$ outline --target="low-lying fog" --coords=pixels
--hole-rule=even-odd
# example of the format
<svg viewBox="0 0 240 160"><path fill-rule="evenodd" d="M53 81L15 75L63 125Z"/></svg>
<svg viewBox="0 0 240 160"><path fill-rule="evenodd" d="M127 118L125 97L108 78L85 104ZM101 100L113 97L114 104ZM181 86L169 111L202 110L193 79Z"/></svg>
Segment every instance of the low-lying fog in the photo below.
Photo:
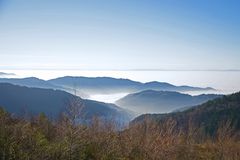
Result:
<svg viewBox="0 0 240 160"><path fill-rule="evenodd" d="M119 99L129 94L130 93L119 93L115 94L101 94L91 95L88 99L99 101L109 103L113 103Z"/></svg>

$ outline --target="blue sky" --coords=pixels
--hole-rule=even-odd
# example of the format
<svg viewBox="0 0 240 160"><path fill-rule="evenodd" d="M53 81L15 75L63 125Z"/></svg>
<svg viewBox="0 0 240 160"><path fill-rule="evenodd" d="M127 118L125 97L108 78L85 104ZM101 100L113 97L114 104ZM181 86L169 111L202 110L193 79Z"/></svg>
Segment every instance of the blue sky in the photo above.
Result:
<svg viewBox="0 0 240 160"><path fill-rule="evenodd" d="M0 69L61 69L110 70L157 69L176 70L217 70L240 69L240 0L234 0L134 0L35 0L0 0Z"/></svg>

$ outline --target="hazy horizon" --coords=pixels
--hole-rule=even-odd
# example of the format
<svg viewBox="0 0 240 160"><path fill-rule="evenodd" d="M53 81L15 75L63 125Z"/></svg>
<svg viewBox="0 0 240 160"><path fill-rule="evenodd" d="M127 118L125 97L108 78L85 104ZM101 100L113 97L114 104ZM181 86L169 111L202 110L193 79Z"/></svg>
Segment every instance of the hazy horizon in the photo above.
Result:
<svg viewBox="0 0 240 160"><path fill-rule="evenodd" d="M157 81L161 82L165 82L180 86L181 85L186 85L200 87L212 87L216 89L221 93L228 94L235 92L240 91L240 71L130 71L124 71L90 70L0 70L0 72L9 73L13 73L17 75L13 75L5 76L5 78L9 77L10 78L16 78L35 77L46 80L66 76L73 76L96 77L104 77L123 78L130 79L135 81L144 82Z"/></svg>

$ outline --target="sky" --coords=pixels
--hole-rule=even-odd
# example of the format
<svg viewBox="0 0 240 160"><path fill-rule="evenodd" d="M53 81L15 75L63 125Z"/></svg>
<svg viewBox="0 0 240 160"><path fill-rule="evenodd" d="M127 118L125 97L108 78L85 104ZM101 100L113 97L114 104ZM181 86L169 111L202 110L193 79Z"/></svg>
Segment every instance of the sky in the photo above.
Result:
<svg viewBox="0 0 240 160"><path fill-rule="evenodd" d="M11 69L65 69L88 70L240 70L240 0L234 0L131 0L21 0L0 0L0 69L4 70Z"/></svg>

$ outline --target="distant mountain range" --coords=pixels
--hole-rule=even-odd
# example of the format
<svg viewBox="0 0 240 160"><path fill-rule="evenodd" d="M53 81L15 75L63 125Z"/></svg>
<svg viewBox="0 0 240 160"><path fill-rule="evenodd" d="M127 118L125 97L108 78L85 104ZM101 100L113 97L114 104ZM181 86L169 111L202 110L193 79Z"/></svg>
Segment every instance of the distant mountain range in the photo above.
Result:
<svg viewBox="0 0 240 160"><path fill-rule="evenodd" d="M191 127L197 128L207 133L207 135L211 135L216 134L218 129L222 127L227 127L226 124L229 124L233 128L239 131L240 129L240 92L237 93L212 100L198 106L193 107L185 111L166 114L145 114L138 117L134 119L131 123L131 125L138 123L142 123L146 120L154 121L160 124L164 124L168 121L175 121L177 130L186 131Z"/></svg>
<svg viewBox="0 0 240 160"><path fill-rule="evenodd" d="M141 113L164 113L171 112L175 110L181 110L188 109L188 107L195 105L201 104L209 100L210 100L217 98L222 96L220 95L210 94L204 95L206 94L196 96L192 96L187 94L177 93L179 92L165 91L146 90L144 91L143 91L127 95L116 102L116 104L124 108L127 108L133 111Z"/></svg>
<svg viewBox="0 0 240 160"><path fill-rule="evenodd" d="M140 111L160 112L168 112L182 107L199 104L215 97L216 95L203 96L194 97L178 93L170 94L172 92L158 92L160 93L170 93L168 101L163 97L157 97L155 93L159 91L156 90L179 91L200 91L204 92L210 90L215 90L212 88L203 88L187 86L175 86L168 83L158 82L153 82L143 83L126 79L119 79L107 77L98 77L94 78L82 77L72 77L68 76L49 80L43 80L35 77L21 78L0 78L1 89L0 92L0 104L7 108L10 112L19 114L21 112L25 109L33 114L41 112L44 112L55 116L63 110L66 105L63 101L78 96L86 104L85 119L88 119L94 115L97 115L109 118L111 116L120 119L124 116L127 122L132 115L129 116L127 109L135 111ZM85 99L94 94L105 94L122 93L126 92L129 93L140 91L140 93L135 95L137 98L135 102L131 102L128 98L121 99L116 103L126 108L124 110L115 105ZM141 92L142 93L149 93L150 91L142 91L148 89L154 89L149 96L152 97L142 96L138 97ZM133 97L132 95L128 95L127 97ZM179 100L179 103L175 102Z"/></svg>
<svg viewBox="0 0 240 160"><path fill-rule="evenodd" d="M0 72L0 77L2 78L13 77L17 75L13 73L10 73Z"/></svg>
<svg viewBox="0 0 240 160"><path fill-rule="evenodd" d="M76 90L73 88L69 88L60 86L53 84L48 81L43 80L35 77L29 77L27 78L0 78L0 83L9 83L22 86L38 88L51 89L55 89L62 90L68 92L72 94L77 94L79 96L83 98L87 98L89 96L81 92Z"/></svg>
<svg viewBox="0 0 240 160"><path fill-rule="evenodd" d="M0 72L0 76L5 75L16 75L14 73L10 73Z"/></svg>
<svg viewBox="0 0 240 160"><path fill-rule="evenodd" d="M84 77L77 77L65 76L67 77L62 77L50 80L47 82L66 88L70 88L82 91L84 93L89 95L94 94L103 94L124 93L129 93L146 90L152 89L152 90L173 91L185 92L190 91L212 91L216 89L214 89L209 87L205 88L186 86L176 86L168 83L162 82L158 82L154 81L154 82L143 83L126 79L119 79L108 77L98 77L94 78Z"/></svg>
<svg viewBox="0 0 240 160"><path fill-rule="evenodd" d="M33 87L38 88L55 89L63 89L62 87L58 86L55 85L50 83L47 81L34 77L29 77L27 78L0 78L0 83L9 83L22 86Z"/></svg>
<svg viewBox="0 0 240 160"><path fill-rule="evenodd" d="M7 83L0 83L0 105L4 108L9 112L18 115L22 115L26 113L34 115L42 112L51 117L56 118L61 112L65 112L68 106L73 102L80 102L74 105L78 106L80 103L81 109L81 121L86 121L84 122L90 121L94 116L98 117L102 119L111 120L121 123L127 123L133 117L128 111L124 110L113 104L109 104L95 101L82 99L78 97L64 91L50 89L36 88L32 88L15 85ZM46 85L41 85L45 87L48 83L49 82L39 81ZM35 81L38 81L36 78Z"/></svg>
<svg viewBox="0 0 240 160"><path fill-rule="evenodd" d="M83 98L87 98L91 95L96 94L103 94L126 93L131 93L146 90L153 89L151 90L172 91L183 92L194 91L203 92L210 91L214 91L215 89L209 87L205 88L186 86L176 86L168 83L162 82L158 82L154 81L154 82L143 83L126 79L119 79L108 77L98 77L94 78L86 77L75 77L68 76L64 77L53 79L47 81L33 77L25 78L0 78L0 83L9 83L23 86L32 87L43 88L54 89L58 89L63 90L70 93L75 94Z"/></svg>

